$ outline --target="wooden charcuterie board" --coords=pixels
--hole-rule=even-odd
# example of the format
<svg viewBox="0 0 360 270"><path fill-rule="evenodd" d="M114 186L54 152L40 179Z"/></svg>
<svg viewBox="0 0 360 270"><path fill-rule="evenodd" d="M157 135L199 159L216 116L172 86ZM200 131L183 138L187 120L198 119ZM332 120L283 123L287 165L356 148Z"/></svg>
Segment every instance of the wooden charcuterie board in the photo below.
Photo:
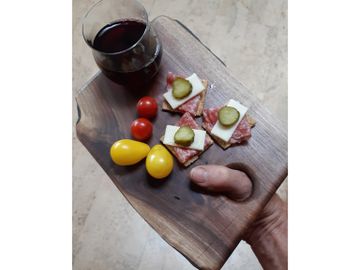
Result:
<svg viewBox="0 0 360 270"><path fill-rule="evenodd" d="M177 21L161 16L153 24L162 43L163 51L160 72L152 83L137 93L132 91L109 80L100 72L86 84L76 98L79 112L79 119L76 126L77 136L133 207L168 243L180 252L195 266L202 269L220 269L240 241L243 233L259 212L271 197L287 175L287 133L269 112L237 79L233 77L221 61L204 46L196 37ZM176 162L172 174L164 181L154 180L147 174L144 161L129 167L116 166L110 159L109 150L114 141L124 138L130 138L130 124L136 117L136 101L145 93L156 98L160 108L165 87L166 78L168 70L186 76L196 72L200 78L207 79L210 85L206 98L205 107L221 106L231 98L236 99L249 108L249 113L257 122L252 131L252 136L248 142L225 150L214 143L191 167L185 168ZM254 192L247 201L240 203L233 202L225 197L207 193L190 184L188 176L190 169L200 164L212 164L229 165L244 169L250 176L254 184ZM150 146L158 144L167 124L175 124L180 116L166 112L160 111L154 121L153 137L148 142ZM201 125L202 118L196 118L197 122Z"/></svg>

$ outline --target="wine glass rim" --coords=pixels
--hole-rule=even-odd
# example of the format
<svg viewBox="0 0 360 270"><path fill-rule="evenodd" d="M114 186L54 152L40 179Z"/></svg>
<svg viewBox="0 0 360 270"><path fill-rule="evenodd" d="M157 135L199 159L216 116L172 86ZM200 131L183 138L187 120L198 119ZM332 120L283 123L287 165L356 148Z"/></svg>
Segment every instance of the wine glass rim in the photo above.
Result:
<svg viewBox="0 0 360 270"><path fill-rule="evenodd" d="M85 38L84 27L85 21L90 12L98 5L107 0L100 0L91 6L85 14L82 20L82 34L83 38L89 47L90 47L94 50L102 54L108 55L112 55L121 54L129 51L136 47L140 42L148 31L149 27L148 15L146 10L142 4L137 0L131 0L137 3L143 10L145 14L146 23L146 27L140 38L132 45L130 47L123 50L118 51L114 52L107 52L94 48L92 44Z"/></svg>

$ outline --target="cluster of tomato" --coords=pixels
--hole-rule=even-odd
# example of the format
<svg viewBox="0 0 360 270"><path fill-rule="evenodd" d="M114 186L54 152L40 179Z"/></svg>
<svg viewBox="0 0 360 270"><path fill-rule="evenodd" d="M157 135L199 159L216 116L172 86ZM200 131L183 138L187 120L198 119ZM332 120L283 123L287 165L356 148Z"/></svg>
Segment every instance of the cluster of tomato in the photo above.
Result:
<svg viewBox="0 0 360 270"><path fill-rule="evenodd" d="M151 97L145 96L138 101L137 106L136 105L137 112L140 117L132 122L131 127L131 133L134 138L139 141L145 141L149 139L151 137L153 128L152 123L147 119L153 119L157 114L157 103L155 99Z"/></svg>
<svg viewBox="0 0 360 270"><path fill-rule="evenodd" d="M134 165L146 157L146 169L151 176L157 179L161 179L167 177L171 172L173 168L173 158L166 148L160 144L155 145L150 149L149 145L140 141L148 140L151 137L153 128L149 119L153 119L157 113L157 103L154 98L146 96L139 100L136 107L139 118L133 121L131 125L131 131L132 137L137 140L123 139L115 142L110 149L110 156L115 164L123 166Z"/></svg>

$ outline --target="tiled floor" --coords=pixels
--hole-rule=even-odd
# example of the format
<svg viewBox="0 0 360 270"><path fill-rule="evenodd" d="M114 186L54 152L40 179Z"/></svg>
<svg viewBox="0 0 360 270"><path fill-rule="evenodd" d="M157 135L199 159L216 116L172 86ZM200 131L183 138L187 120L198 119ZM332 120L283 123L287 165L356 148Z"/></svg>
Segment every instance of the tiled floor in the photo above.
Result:
<svg viewBox="0 0 360 270"><path fill-rule="evenodd" d="M287 128L287 0L226 0L222 1L210 0L185 1L153 0L142 0L151 18L164 14L180 20L194 32L210 49L224 61L233 74L249 88L283 123ZM73 136L73 264L75 270L120 269L195 269L188 261L172 248L135 212L86 150L77 139L74 131ZM81 18L91 4L98 0L73 0L73 96L75 97L83 84L98 70L94 62L90 50L81 37ZM262 269L247 243L241 243L234 252L222 269ZM287 180L277 192L287 201ZM77 117L76 105L73 103L73 120L75 125Z"/></svg>

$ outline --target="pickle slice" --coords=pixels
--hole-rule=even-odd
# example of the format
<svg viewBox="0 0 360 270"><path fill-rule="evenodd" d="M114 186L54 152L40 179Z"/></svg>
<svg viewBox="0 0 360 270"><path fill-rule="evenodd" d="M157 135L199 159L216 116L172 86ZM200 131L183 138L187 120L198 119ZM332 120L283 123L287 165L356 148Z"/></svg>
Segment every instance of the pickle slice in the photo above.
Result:
<svg viewBox="0 0 360 270"><path fill-rule="evenodd" d="M173 86L172 91L173 96L177 99L181 99L188 96L192 91L192 86L190 82L185 79L178 77L173 81L172 88Z"/></svg>
<svg viewBox="0 0 360 270"><path fill-rule="evenodd" d="M240 113L233 107L228 106L224 106L219 110L218 115L219 122L223 125L227 127L229 127L235 124L238 120L240 116Z"/></svg>
<svg viewBox="0 0 360 270"><path fill-rule="evenodd" d="M194 131L189 127L187 126L182 126L184 127L180 127L176 132L174 136L174 139L175 143L184 146L189 146L193 143L195 135Z"/></svg>

